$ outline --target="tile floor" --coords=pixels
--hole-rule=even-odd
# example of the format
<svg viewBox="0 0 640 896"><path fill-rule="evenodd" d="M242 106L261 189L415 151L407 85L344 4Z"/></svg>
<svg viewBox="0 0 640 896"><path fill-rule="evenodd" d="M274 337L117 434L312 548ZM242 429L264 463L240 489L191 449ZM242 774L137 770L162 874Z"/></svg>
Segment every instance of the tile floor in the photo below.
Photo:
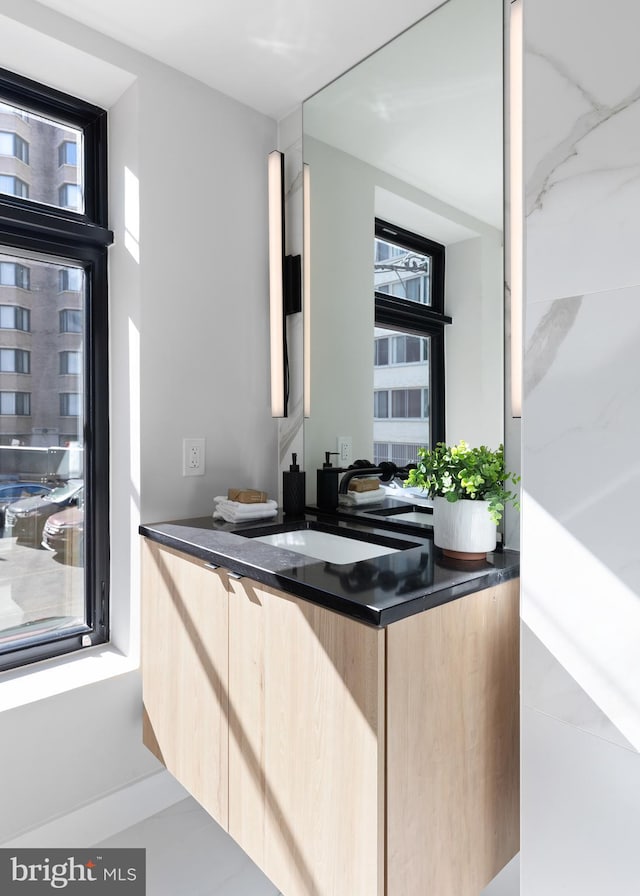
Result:
<svg viewBox="0 0 640 896"><path fill-rule="evenodd" d="M279 892L244 853L192 798L188 798L96 845L107 847L144 847L147 851L147 896L246 896L280 896ZM480 896L516 896L519 892L519 867L516 857L483 892Z"/></svg>

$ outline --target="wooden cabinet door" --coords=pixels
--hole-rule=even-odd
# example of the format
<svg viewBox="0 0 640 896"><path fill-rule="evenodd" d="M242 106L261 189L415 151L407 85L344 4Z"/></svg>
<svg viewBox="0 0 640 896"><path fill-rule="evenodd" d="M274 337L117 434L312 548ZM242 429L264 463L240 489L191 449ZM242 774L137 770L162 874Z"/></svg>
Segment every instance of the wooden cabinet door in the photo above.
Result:
<svg viewBox="0 0 640 896"><path fill-rule="evenodd" d="M202 562L143 538L142 557L142 663L144 712L143 723L143 742L178 780L224 828L228 827L228 601L226 574L208 568Z"/></svg>
<svg viewBox="0 0 640 896"><path fill-rule="evenodd" d="M286 896L380 896L384 893L384 631L377 630L291 596L246 580L230 581L229 604L230 642L229 833Z"/></svg>
<svg viewBox="0 0 640 896"><path fill-rule="evenodd" d="M387 629L387 790L388 812L387 851L387 896L477 896L519 848L519 583L518 579L467 596L395 623Z"/></svg>

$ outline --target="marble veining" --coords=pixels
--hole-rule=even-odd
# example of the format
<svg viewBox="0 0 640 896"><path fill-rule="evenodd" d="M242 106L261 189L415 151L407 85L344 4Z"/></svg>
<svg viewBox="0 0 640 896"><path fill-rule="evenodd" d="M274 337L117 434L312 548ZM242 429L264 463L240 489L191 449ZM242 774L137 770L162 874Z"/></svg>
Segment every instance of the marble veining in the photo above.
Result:
<svg viewBox="0 0 640 896"><path fill-rule="evenodd" d="M633 35L640 23L637 7L630 20L629 3L613 0L613 9L603 17L596 4L572 6L572 12L558 17L552 0L541 0L527 7L526 19L524 108L525 112L526 248L526 299L528 304L640 284L640 257L637 251L640 229L637 210L640 204L640 86ZM616 65L596 65L602 59L604 34L606 44L616 48Z"/></svg>
<svg viewBox="0 0 640 896"><path fill-rule="evenodd" d="M572 178L582 176L584 172L569 173L559 176L560 168L571 159L579 155L579 145L586 137L640 100L640 86L614 104L608 105L600 101L585 88L564 62L528 44L525 51L532 57L538 57L551 67L556 74L573 88L587 104L588 110L573 121L570 131L537 164L528 181L526 216L530 215L534 210L542 208L546 197L556 185ZM635 177L640 176L640 163L633 165L604 165L599 169L592 169L585 173L591 175L611 171L633 171Z"/></svg>
<svg viewBox="0 0 640 896"><path fill-rule="evenodd" d="M527 360L524 379L524 394L528 395L543 378L552 365L578 314L582 302L583 296L574 296L550 305L536 326L531 336L526 349Z"/></svg>

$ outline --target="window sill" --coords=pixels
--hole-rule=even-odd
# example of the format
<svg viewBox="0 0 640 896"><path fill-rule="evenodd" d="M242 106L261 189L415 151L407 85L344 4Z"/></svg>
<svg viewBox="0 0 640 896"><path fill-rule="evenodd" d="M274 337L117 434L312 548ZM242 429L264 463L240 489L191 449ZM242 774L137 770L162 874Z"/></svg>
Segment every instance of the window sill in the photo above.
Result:
<svg viewBox="0 0 640 896"><path fill-rule="evenodd" d="M41 701L84 686L133 671L139 667L139 658L126 656L110 644L93 647L68 655L47 660L0 674L0 712Z"/></svg>

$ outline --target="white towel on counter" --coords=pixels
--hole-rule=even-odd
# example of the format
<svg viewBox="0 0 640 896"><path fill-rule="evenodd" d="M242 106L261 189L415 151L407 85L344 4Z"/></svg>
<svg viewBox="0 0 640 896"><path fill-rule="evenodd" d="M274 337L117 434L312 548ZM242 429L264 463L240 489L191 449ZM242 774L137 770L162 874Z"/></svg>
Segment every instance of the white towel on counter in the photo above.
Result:
<svg viewBox="0 0 640 896"><path fill-rule="evenodd" d="M386 492L383 488L379 487L373 490L362 492L349 491L347 494L339 494L339 504L343 506L358 506L378 503L384 500L386 496Z"/></svg>
<svg viewBox="0 0 640 896"><path fill-rule="evenodd" d="M232 501L223 496L218 496L214 498L214 504L213 519L222 519L227 522L234 523L260 519L270 518L277 515L278 508L276 500L268 500L267 502L248 504Z"/></svg>

